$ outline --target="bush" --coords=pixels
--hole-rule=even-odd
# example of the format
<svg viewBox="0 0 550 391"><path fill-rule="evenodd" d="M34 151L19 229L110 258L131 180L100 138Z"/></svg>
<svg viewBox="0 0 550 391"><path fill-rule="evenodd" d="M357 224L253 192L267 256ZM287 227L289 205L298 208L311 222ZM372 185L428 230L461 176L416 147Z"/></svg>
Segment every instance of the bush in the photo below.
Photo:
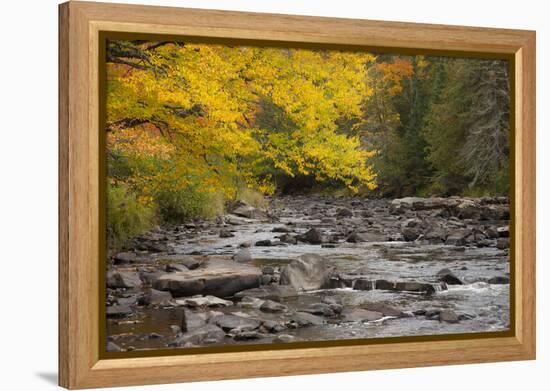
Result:
<svg viewBox="0 0 550 391"><path fill-rule="evenodd" d="M126 186L118 185L108 185L107 190L107 233L108 247L111 249L119 249L128 244L129 240L151 228L154 223L155 217L155 211L153 207L145 205L134 193L128 190Z"/></svg>
<svg viewBox="0 0 550 391"><path fill-rule="evenodd" d="M239 189L237 195L237 200L244 202L247 204L257 208L264 208L264 209L268 206L268 202L260 192L253 189L246 187L242 187L244 188Z"/></svg>
<svg viewBox="0 0 550 391"><path fill-rule="evenodd" d="M159 212L163 221L171 223L177 223L196 218L203 218L210 219L222 214L224 210L223 197L220 193L206 193L194 186L189 186L182 189L160 188L155 195L155 201L158 206Z"/></svg>

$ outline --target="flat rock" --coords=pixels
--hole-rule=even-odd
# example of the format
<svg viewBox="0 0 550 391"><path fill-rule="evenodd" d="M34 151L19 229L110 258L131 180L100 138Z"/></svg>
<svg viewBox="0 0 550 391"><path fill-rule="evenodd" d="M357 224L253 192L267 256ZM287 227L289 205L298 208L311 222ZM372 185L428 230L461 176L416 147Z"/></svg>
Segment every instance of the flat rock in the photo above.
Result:
<svg viewBox="0 0 550 391"><path fill-rule="evenodd" d="M399 317L406 317L410 316L408 315L402 311L395 308L387 304L382 303L372 302L373 303L368 303L366 304L366 308L371 311L378 312L382 313L384 316Z"/></svg>
<svg viewBox="0 0 550 391"><path fill-rule="evenodd" d="M237 305L239 306L239 307L251 309L259 309L265 301L256 297L246 296L245 295Z"/></svg>
<svg viewBox="0 0 550 391"><path fill-rule="evenodd" d="M224 314L213 317L209 321L210 324L215 324L226 332L237 328L241 330L245 329L248 330L254 330L260 327L261 323L259 320L253 319L231 314Z"/></svg>
<svg viewBox="0 0 550 391"><path fill-rule="evenodd" d="M263 304L260 306L260 310L264 312L273 313L286 311L287 307L284 305L280 303L270 300L265 300Z"/></svg>
<svg viewBox="0 0 550 391"><path fill-rule="evenodd" d="M116 305L112 306L108 306L106 309L106 316L112 318L120 318L128 316L132 314L133 313L132 309L128 306L122 305Z"/></svg>
<svg viewBox="0 0 550 391"><path fill-rule="evenodd" d="M174 300L176 304L191 307L225 307L233 305L232 301L222 299L211 295L205 296L198 296L182 299L178 299Z"/></svg>
<svg viewBox="0 0 550 391"><path fill-rule="evenodd" d="M309 313L303 312L296 312L290 317L290 321L300 327L315 326L319 326L325 324L325 320L321 317Z"/></svg>
<svg viewBox="0 0 550 391"><path fill-rule="evenodd" d="M234 295L237 298L243 298L247 296L266 300L267 299L278 301L282 298L293 297L298 295L297 291L293 287L286 285L269 285L245 290L239 292Z"/></svg>
<svg viewBox="0 0 550 391"><path fill-rule="evenodd" d="M357 322L372 321L379 320L385 316L380 312L373 311L362 309L344 309L341 314L342 316L343 322Z"/></svg>
<svg viewBox="0 0 550 391"><path fill-rule="evenodd" d="M170 273L159 278L154 282L153 287L159 290L170 291L174 297L202 295L210 295L220 297L229 297L238 292L248 289L260 286L261 269L224 259L218 259L212 258L203 263L199 268L183 272Z"/></svg>

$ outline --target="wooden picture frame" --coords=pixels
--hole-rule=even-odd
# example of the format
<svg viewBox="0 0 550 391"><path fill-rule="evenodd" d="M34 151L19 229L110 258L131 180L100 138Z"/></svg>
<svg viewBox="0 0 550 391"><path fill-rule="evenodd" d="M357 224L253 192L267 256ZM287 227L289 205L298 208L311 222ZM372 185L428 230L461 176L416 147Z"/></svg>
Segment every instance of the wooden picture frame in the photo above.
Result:
<svg viewBox="0 0 550 391"><path fill-rule="evenodd" d="M60 5L59 12L59 286L59 384L69 389L303 374L533 359L535 355L535 32L530 31L281 15L70 1ZM127 33L147 33L171 35L337 45L354 45L403 52L419 50L434 53L474 53L486 55L507 55L513 62L513 121L515 136L512 145L515 162L514 203L511 210L513 225L511 252L514 257L512 295L513 331L507 337L403 342L271 350L105 359L100 355L100 307L104 301L100 288L100 188L100 142L99 63L100 33L105 31Z"/></svg>

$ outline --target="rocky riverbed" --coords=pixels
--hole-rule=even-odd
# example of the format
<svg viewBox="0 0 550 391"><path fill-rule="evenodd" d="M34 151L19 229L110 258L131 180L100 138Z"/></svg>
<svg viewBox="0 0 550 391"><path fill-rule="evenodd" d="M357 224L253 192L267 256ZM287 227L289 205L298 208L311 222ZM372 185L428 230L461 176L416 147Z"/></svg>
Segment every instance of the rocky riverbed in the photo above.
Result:
<svg viewBox="0 0 550 391"><path fill-rule="evenodd" d="M507 198L407 198L392 200L376 200L357 198L327 198L316 196L272 197L266 211L240 203L228 214L214 221L196 221L169 228L158 228L135 240L132 249L112 255L108 259L106 304L108 351L178 348L235 344L253 344L483 332L508 330L510 321L509 286L509 207Z"/></svg>

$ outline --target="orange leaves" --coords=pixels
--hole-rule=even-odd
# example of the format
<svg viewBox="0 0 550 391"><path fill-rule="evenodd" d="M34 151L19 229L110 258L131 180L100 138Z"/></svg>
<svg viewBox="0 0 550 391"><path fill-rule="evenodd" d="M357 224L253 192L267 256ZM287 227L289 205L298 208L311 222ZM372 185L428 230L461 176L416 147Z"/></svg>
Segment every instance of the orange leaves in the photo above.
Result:
<svg viewBox="0 0 550 391"><path fill-rule="evenodd" d="M413 67L410 60L397 57L395 57L392 62L385 63L385 62L376 64L376 68L381 74L381 81L388 83L388 92L392 95L396 95L402 91L401 80L412 76L413 72Z"/></svg>

